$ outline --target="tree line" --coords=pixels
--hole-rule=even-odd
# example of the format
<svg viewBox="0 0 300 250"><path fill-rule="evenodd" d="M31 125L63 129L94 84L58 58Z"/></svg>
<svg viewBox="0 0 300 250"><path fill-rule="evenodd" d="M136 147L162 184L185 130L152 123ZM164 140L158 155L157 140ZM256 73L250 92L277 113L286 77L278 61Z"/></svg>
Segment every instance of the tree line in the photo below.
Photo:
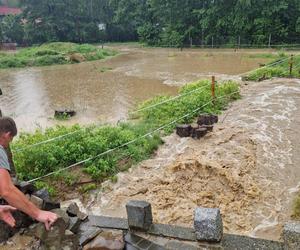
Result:
<svg viewBox="0 0 300 250"><path fill-rule="evenodd" d="M294 0L175 0L47 0L22 0L21 5L24 13L16 16L7 16L1 19L0 32L1 40L14 41L23 44L38 44L53 41L68 41L81 43L107 41L140 41L149 45L162 46L173 46L178 47L193 44L201 45L220 44L266 44L271 40L272 44L291 43L300 43L300 0Z"/></svg>

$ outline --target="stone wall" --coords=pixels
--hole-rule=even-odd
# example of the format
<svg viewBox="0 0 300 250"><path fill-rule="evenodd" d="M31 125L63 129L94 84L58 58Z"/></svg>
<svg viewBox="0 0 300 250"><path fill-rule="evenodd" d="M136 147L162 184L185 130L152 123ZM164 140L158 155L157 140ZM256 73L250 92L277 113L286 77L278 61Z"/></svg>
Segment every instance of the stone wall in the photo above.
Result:
<svg viewBox="0 0 300 250"><path fill-rule="evenodd" d="M273 241L223 233L223 227L221 214L219 209L203 208L199 207L195 209L194 220L194 227L190 228L153 223L151 204L144 201L131 201L126 205L127 215L127 219L100 216L86 215L81 212L76 204L72 203L68 208L51 210L59 215L59 218L50 231L46 231L43 224L30 222L31 226L24 224L25 229L23 233L27 235L33 236L39 239L38 249L49 249L54 250L63 249L67 250L78 249L90 250L101 249L110 249L114 250L123 249L135 250L140 249L181 249L189 250L204 249L223 249L227 250L240 249L275 249L300 249L300 224L295 222L287 223L284 228L283 237L283 241ZM45 201L40 193L35 192L43 202L39 201L41 206L45 206ZM6 235L2 236L7 231L0 229L0 237L9 237ZM24 218L17 219L23 222ZM37 196L31 194L31 198ZM45 191L41 192L45 195Z"/></svg>

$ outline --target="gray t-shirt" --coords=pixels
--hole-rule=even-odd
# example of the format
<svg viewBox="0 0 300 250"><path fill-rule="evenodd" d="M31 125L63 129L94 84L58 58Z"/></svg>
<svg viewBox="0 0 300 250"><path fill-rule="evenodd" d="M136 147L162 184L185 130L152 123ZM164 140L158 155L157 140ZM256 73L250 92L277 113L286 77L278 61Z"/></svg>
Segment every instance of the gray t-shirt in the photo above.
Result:
<svg viewBox="0 0 300 250"><path fill-rule="evenodd" d="M6 170L10 171L10 167L7 155L5 150L1 144L0 146L0 168L4 169L8 169Z"/></svg>

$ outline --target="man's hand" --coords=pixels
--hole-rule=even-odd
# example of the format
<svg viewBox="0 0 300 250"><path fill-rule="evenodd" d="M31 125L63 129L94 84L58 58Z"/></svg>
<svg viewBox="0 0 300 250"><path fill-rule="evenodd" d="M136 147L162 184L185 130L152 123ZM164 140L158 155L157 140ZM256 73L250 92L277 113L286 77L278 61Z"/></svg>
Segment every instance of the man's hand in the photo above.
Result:
<svg viewBox="0 0 300 250"><path fill-rule="evenodd" d="M9 226L14 227L16 222L14 218L11 213L11 212L16 210L16 208L9 206L0 206L0 219L2 220L9 225Z"/></svg>
<svg viewBox="0 0 300 250"><path fill-rule="evenodd" d="M59 217L56 214L51 212L40 210L37 217L35 219L40 222L44 223L45 225L46 230L50 230L51 227L57 219Z"/></svg>

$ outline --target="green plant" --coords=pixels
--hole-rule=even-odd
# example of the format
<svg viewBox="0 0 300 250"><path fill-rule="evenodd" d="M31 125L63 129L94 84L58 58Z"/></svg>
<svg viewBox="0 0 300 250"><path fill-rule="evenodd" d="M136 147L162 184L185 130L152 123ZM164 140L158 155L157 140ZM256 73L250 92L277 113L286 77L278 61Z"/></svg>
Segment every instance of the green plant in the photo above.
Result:
<svg viewBox="0 0 300 250"><path fill-rule="evenodd" d="M294 200L293 204L292 217L296 219L300 219L300 193L298 193Z"/></svg>
<svg viewBox="0 0 300 250"><path fill-rule="evenodd" d="M89 183L91 184L86 184L80 187L79 190L81 193L86 193L92 190L93 190L97 189L97 185L94 183Z"/></svg>

